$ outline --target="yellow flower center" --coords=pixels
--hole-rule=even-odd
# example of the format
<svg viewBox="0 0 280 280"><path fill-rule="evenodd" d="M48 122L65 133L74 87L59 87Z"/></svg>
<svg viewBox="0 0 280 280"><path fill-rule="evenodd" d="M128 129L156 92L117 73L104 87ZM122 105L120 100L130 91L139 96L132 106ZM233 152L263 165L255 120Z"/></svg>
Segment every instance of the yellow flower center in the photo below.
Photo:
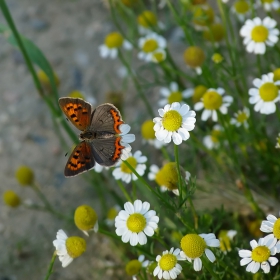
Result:
<svg viewBox="0 0 280 280"><path fill-rule="evenodd" d="M97 215L95 211L90 206L86 205L80 205L76 210L74 216L74 221L77 227L81 230L87 231L93 228L95 224L97 221Z"/></svg>
<svg viewBox="0 0 280 280"><path fill-rule="evenodd" d="M109 34L108 34L105 39L105 45L109 48L118 48L122 46L124 40L123 36L119 33L118 32L114 32Z"/></svg>
<svg viewBox="0 0 280 280"><path fill-rule="evenodd" d="M224 59L222 55L218 53L214 53L212 57L212 61L217 64L221 63L223 60Z"/></svg>
<svg viewBox="0 0 280 280"><path fill-rule="evenodd" d="M80 237L74 236L67 238L66 242L66 246L67 252L68 253L70 257L75 258L79 257L81 254L85 252L86 248L86 243L84 239Z"/></svg>
<svg viewBox="0 0 280 280"><path fill-rule="evenodd" d="M154 39L148 39L148 41L147 39L142 47L142 50L147 53L153 52L154 51L158 48L158 44L156 40Z"/></svg>
<svg viewBox="0 0 280 280"><path fill-rule="evenodd" d="M266 246L257 246L256 248L252 250L252 260L256 262L262 263L263 261L267 261L270 256L270 251L268 247Z"/></svg>
<svg viewBox="0 0 280 280"><path fill-rule="evenodd" d="M139 25L140 25L146 28L154 26L157 24L157 19L154 13L150 11L145 11L140 15L138 16L137 20Z"/></svg>
<svg viewBox="0 0 280 280"><path fill-rule="evenodd" d="M78 98L85 99L83 93L82 95L81 91L75 90L71 92L70 93L68 96L74 98Z"/></svg>
<svg viewBox="0 0 280 280"><path fill-rule="evenodd" d="M198 67L202 65L205 59L205 55L202 49L198 47L194 46L191 46L186 49L183 56L184 56L185 63L189 66L194 68Z"/></svg>
<svg viewBox="0 0 280 280"><path fill-rule="evenodd" d="M176 92L171 92L168 98L168 103L172 104L174 102L178 102L182 101L182 99L183 97L181 92L179 91L174 91Z"/></svg>
<svg viewBox="0 0 280 280"><path fill-rule="evenodd" d="M153 128L154 126L154 122L152 120L148 120L146 121L142 124L141 131L142 137L147 140L150 139L155 139L155 132Z"/></svg>
<svg viewBox="0 0 280 280"><path fill-rule="evenodd" d="M160 268L165 271L168 271L172 269L176 266L177 262L177 257L172 254L168 253L168 254L163 255L160 260L159 263Z"/></svg>
<svg viewBox="0 0 280 280"><path fill-rule="evenodd" d="M203 238L196 234L186 234L181 240L181 247L184 252L189 258L194 259L200 257L204 252L207 246L205 241Z"/></svg>
<svg viewBox="0 0 280 280"><path fill-rule="evenodd" d="M139 273L141 269L141 265L140 261L136 260L132 260L128 262L125 269L128 276L133 276Z"/></svg>
<svg viewBox="0 0 280 280"><path fill-rule="evenodd" d="M127 220L127 226L129 230L133 232L138 233L144 230L144 229L146 225L146 221L145 217L142 214L136 213L132 214L131 214Z"/></svg>
<svg viewBox="0 0 280 280"><path fill-rule="evenodd" d="M15 174L16 179L18 180L19 184L23 186L30 185L34 182L34 175L33 170L26 166L22 166L18 168Z"/></svg>
<svg viewBox="0 0 280 280"><path fill-rule="evenodd" d="M182 117L178 111L174 110L169 110L171 111L166 112L163 117L162 122L164 128L168 131L172 132L176 131L181 127L183 118Z"/></svg>
<svg viewBox="0 0 280 280"><path fill-rule="evenodd" d="M266 82L268 83L264 83L259 89L260 97L264 100L262 101L268 102L273 101L278 95L278 88L275 84L271 82Z"/></svg>
<svg viewBox="0 0 280 280"><path fill-rule="evenodd" d="M265 42L267 40L269 33L267 28L261 25L257 26L256 26L252 29L251 34L252 40L256 42Z"/></svg>
<svg viewBox="0 0 280 280"><path fill-rule="evenodd" d="M164 52L160 51L153 53L153 57L156 62L159 63L165 60L166 56Z"/></svg>
<svg viewBox="0 0 280 280"><path fill-rule="evenodd" d="M234 7L237 13L242 14L244 14L249 11L249 5L246 1L242 0L241 1L237 1L234 3Z"/></svg>
<svg viewBox="0 0 280 280"><path fill-rule="evenodd" d="M280 239L280 217L274 224L273 228L273 232L274 236L278 239Z"/></svg>
<svg viewBox="0 0 280 280"><path fill-rule="evenodd" d="M201 98L207 90L207 88L206 87L202 85L199 85L195 87L193 96L192 98L194 103L198 103L196 102L200 101Z"/></svg>
<svg viewBox="0 0 280 280"><path fill-rule="evenodd" d="M280 68L278 68L274 70L273 73L274 74L273 79L274 82L280 80Z"/></svg>
<svg viewBox="0 0 280 280"><path fill-rule="evenodd" d="M177 185L178 181L178 176L176 164L175 162L169 162L162 167L156 175L155 180L159 186L165 186L167 189L172 191L173 190L178 189ZM183 170L179 170L182 174L183 176Z"/></svg>
<svg viewBox="0 0 280 280"><path fill-rule="evenodd" d="M123 162L120 167L122 172L131 174L132 172L132 170ZM135 169L137 165L137 160L133 157L129 157L126 161Z"/></svg>
<svg viewBox="0 0 280 280"><path fill-rule="evenodd" d="M204 7L200 6L195 6L193 14L193 22L197 25L202 26L206 26L211 24L214 20L214 13L213 9L209 6L205 9Z"/></svg>
<svg viewBox="0 0 280 280"><path fill-rule="evenodd" d="M211 90L209 91L208 91L203 95L202 99L205 109L212 110L216 110L220 108L222 104L222 97L218 92Z"/></svg>
<svg viewBox="0 0 280 280"><path fill-rule="evenodd" d="M113 207L109 209L107 215L107 219L110 220L114 220L118 213L115 207Z"/></svg>
<svg viewBox="0 0 280 280"><path fill-rule="evenodd" d="M4 192L3 196L3 200L5 203L7 205L11 207L15 207L19 206L21 202L20 198L15 192L11 190L8 190Z"/></svg>
<svg viewBox="0 0 280 280"><path fill-rule="evenodd" d="M239 114L238 112L237 118L236 118L239 123L244 123L248 118L247 114L244 112L240 112Z"/></svg>
<svg viewBox="0 0 280 280"><path fill-rule="evenodd" d="M218 42L222 40L224 38L225 34L225 30L222 24L218 23L215 23L210 26L208 30L204 31L203 35L206 40L214 42Z"/></svg>
<svg viewBox="0 0 280 280"><path fill-rule="evenodd" d="M220 246L221 250L227 252L225 251L230 251L231 249L230 243L230 239L228 235L227 236L227 231L224 230L219 233Z"/></svg>
<svg viewBox="0 0 280 280"><path fill-rule="evenodd" d="M211 138L212 142L216 143L219 142L219 138L221 135L221 131L219 130L212 130L211 134Z"/></svg>

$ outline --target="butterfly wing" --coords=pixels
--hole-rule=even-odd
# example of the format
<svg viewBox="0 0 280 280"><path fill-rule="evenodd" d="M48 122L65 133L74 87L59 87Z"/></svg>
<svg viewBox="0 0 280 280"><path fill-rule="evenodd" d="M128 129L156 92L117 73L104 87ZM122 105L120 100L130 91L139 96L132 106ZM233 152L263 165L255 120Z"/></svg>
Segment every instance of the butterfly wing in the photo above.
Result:
<svg viewBox="0 0 280 280"><path fill-rule="evenodd" d="M66 116L72 123L76 128L83 131L87 128L89 127L91 120L91 115L92 109L91 104L83 100L84 99L76 98L63 97L58 100L60 107Z"/></svg>
<svg viewBox="0 0 280 280"><path fill-rule="evenodd" d="M115 165L120 158L121 156L121 152L125 147L120 144L121 137L117 137L115 136L110 138L104 139L95 139L91 142L92 144L92 149L93 155L97 163L104 166L111 166Z"/></svg>
<svg viewBox="0 0 280 280"><path fill-rule="evenodd" d="M71 154L69 158L65 167L64 173L65 177L70 177L75 176L90 169L94 167L95 163L93 147L92 146L89 142L83 141L77 145Z"/></svg>
<svg viewBox="0 0 280 280"><path fill-rule="evenodd" d="M97 133L100 132L105 132L115 134L120 134L119 125L123 123L121 115L119 111L113 104L106 103L99 106L94 110L92 114L91 125L90 129Z"/></svg>

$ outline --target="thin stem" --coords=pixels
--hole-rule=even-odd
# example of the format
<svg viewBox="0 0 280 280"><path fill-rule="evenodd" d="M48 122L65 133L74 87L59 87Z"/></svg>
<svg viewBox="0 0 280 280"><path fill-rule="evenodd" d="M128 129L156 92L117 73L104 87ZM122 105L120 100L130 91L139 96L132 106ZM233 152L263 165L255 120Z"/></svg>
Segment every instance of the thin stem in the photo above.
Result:
<svg viewBox="0 0 280 280"><path fill-rule="evenodd" d="M13 34L22 53L25 60L27 66L32 76L35 85L39 94L43 99L44 97L44 92L40 82L38 78L32 63L28 55L26 50L19 33L15 25L9 10L6 4L5 0L0 0L0 7L5 18Z"/></svg>
<svg viewBox="0 0 280 280"><path fill-rule="evenodd" d="M56 252L56 250L53 255L50 263L48 269L46 276L44 280L48 280L50 276L53 272L52 269L57 255Z"/></svg>
<svg viewBox="0 0 280 280"><path fill-rule="evenodd" d="M182 178L180 170L179 158L178 145L174 144L174 152L176 164L178 179L179 196L179 204L181 204L182 198Z"/></svg>
<svg viewBox="0 0 280 280"><path fill-rule="evenodd" d="M133 201L132 199L126 190L121 180L117 180L117 182L120 188L124 195L127 200L128 201L132 202Z"/></svg>

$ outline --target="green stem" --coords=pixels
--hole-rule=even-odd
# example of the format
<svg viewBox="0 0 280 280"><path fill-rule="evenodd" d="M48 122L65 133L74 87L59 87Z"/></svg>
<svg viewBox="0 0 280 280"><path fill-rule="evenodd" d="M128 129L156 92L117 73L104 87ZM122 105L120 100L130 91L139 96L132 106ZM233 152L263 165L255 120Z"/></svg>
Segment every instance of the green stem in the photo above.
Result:
<svg viewBox="0 0 280 280"><path fill-rule="evenodd" d="M22 53L25 60L27 66L32 76L35 85L38 91L39 95L43 98L44 98L44 92L40 82L38 78L32 63L28 55L20 36L19 32L18 32L11 15L7 6L5 0L0 0L0 7L5 18L13 34Z"/></svg>
<svg viewBox="0 0 280 280"><path fill-rule="evenodd" d="M51 261L49 265L47 274L44 280L48 280L50 276L53 272L52 269L57 255L55 251L52 257Z"/></svg>
<svg viewBox="0 0 280 280"><path fill-rule="evenodd" d="M121 180L117 180L117 184L118 184L125 197L127 200L128 201L132 202L133 201L131 197L130 197L123 184Z"/></svg>
<svg viewBox="0 0 280 280"><path fill-rule="evenodd" d="M174 152L176 164L178 179L179 195L179 204L181 204L182 198L182 178L180 170L179 158L178 145L174 144Z"/></svg>

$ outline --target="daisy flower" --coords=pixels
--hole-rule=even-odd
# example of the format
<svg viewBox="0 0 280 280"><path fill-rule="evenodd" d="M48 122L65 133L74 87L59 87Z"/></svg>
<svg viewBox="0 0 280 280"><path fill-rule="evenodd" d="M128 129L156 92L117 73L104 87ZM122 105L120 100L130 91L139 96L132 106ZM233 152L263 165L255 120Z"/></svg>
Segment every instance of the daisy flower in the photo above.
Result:
<svg viewBox="0 0 280 280"><path fill-rule="evenodd" d="M136 200L133 205L131 202L126 202L124 205L124 210L121 210L115 220L116 234L121 237L122 241L125 243L130 242L130 246L135 246L138 244L143 245L147 243L147 239L146 235L149 236L153 236L155 230L158 226L159 218L154 210L149 210L151 205L147 202L143 202L140 200Z"/></svg>
<svg viewBox="0 0 280 280"><path fill-rule="evenodd" d="M87 205L80 205L75 211L74 216L74 220L75 224L85 235L89 236L88 232L91 231L97 232L99 227L98 226L98 218L96 213L94 209L91 207Z"/></svg>
<svg viewBox="0 0 280 280"><path fill-rule="evenodd" d="M277 10L276 11L280 8L280 4L279 0L258 0L256 5L263 6L264 10L269 12L273 10Z"/></svg>
<svg viewBox="0 0 280 280"><path fill-rule="evenodd" d="M116 180L120 179L125 182L129 184L132 179L133 181L137 180L137 177L127 165L123 162L119 161L116 166L116 167L112 173ZM146 167L145 161L146 162L147 161L147 157L142 155L142 151L136 151L132 156L132 153L129 153L127 158L126 161L135 169L137 173L141 176L145 173Z"/></svg>
<svg viewBox="0 0 280 280"><path fill-rule="evenodd" d="M78 257L83 253L85 252L86 248L86 243L84 239L76 236L68 237L63 230L60 229L57 233L56 238L57 239L53 241L53 245L54 245L56 249L56 253L58 256L62 264L62 267L65 267L69 265L73 260L73 259Z"/></svg>
<svg viewBox="0 0 280 280"><path fill-rule="evenodd" d="M271 214L270 213L267 217L267 220L263 221L262 221L260 229L262 232L269 233L266 237L275 238L273 239L280 240L280 218L278 218ZM280 241L278 241L276 245L277 252L280 252Z"/></svg>
<svg viewBox="0 0 280 280"><path fill-rule="evenodd" d="M132 49L132 45L126 40L123 37L120 33L116 32L112 32L107 35L103 44L100 46L99 47L100 56L103 58L109 57L113 59L117 57L118 51L119 48L122 47L127 50L131 50Z"/></svg>
<svg viewBox="0 0 280 280"><path fill-rule="evenodd" d="M170 104L174 102L182 102L183 98L185 98L189 96L188 92L187 90L181 91L180 91L177 83L175 82L171 82L169 86L169 88L162 88L160 89L160 93L163 97L164 98L160 100L158 104L161 106L163 106L167 104Z"/></svg>
<svg viewBox="0 0 280 280"><path fill-rule="evenodd" d="M140 272L142 268L146 268L149 264L149 261L147 260L145 260L145 256L143 255L141 255L137 258L139 259L132 260L127 263L125 269L128 276L132 276L132 278L133 280L137 280L136 275Z"/></svg>
<svg viewBox="0 0 280 280"><path fill-rule="evenodd" d="M242 259L240 261L240 265L242 266L247 265L246 270L248 272L256 273L258 272L260 268L265 272L263 273L269 273L270 269L270 265L274 266L278 263L278 259L275 257L271 257L271 256L276 254L276 246L275 248L276 239L272 238L270 237L272 236L267 236L259 239L258 244L255 239L251 241L250 244L252 248L252 251L248 250L239 250L239 255Z"/></svg>
<svg viewBox="0 0 280 280"><path fill-rule="evenodd" d="M206 147L207 149L212 150L214 148L218 148L220 144L220 140L222 133L223 129L220 125L216 124L213 128L210 135L208 135L203 138L203 143Z"/></svg>
<svg viewBox="0 0 280 280"><path fill-rule="evenodd" d="M203 85L199 85L194 88L191 88L186 90L186 95L185 93L186 98L192 97L192 100L194 104L200 101L202 97L207 90L207 89L208 88Z"/></svg>
<svg viewBox="0 0 280 280"><path fill-rule="evenodd" d="M218 118L217 110L218 111L223 114L227 114L228 109L227 108L232 104L233 100L232 96L222 96L225 92L225 90L221 88L216 88L218 89L209 88L202 97L200 102L199 102L194 105L194 109L196 110L200 110L204 108L204 110L202 113L201 120L204 121L211 117L214 122L217 122Z"/></svg>
<svg viewBox="0 0 280 280"><path fill-rule="evenodd" d="M238 0L236 1L235 1L231 8L231 12L236 15L238 19L240 22L244 22L245 20L250 14L251 9L250 8L250 4L246 1L242 0Z"/></svg>
<svg viewBox="0 0 280 280"><path fill-rule="evenodd" d="M138 44L141 51L138 54L138 58L147 62L153 61L154 60L154 56L160 51L164 51L166 47L166 42L165 38L155 33L150 33L146 35L146 36L139 39Z"/></svg>
<svg viewBox="0 0 280 280"><path fill-rule="evenodd" d="M178 196L179 195L178 184L178 179L177 166L175 162L170 162L166 164L160 169L159 168L159 167L155 165L154 164L150 166L150 172L148 173L148 177L151 181L155 180L156 182L160 187L161 192L164 192L168 190L173 192L174 194ZM188 171L184 171L183 168L180 168L181 174L185 179L186 184L188 184L191 175Z"/></svg>
<svg viewBox="0 0 280 280"><path fill-rule="evenodd" d="M163 109L158 110L160 117L153 118L155 134L156 138L160 141L164 141L166 143L170 143L171 139L176 145L182 144L181 143L186 140L190 137L189 131L193 130L195 126L196 119L195 118L196 113L190 109L188 105L184 104L182 106L177 102L173 102L175 103L165 105Z"/></svg>
<svg viewBox="0 0 280 280"><path fill-rule="evenodd" d="M195 70L198 75L202 75L202 71L201 67L205 60L205 56L204 52L200 47L194 46L189 46L184 52L183 57L186 64L186 65Z"/></svg>
<svg viewBox="0 0 280 280"><path fill-rule="evenodd" d="M246 47L247 52L251 53L260 54L264 54L266 50L266 45L270 46L274 46L278 41L279 30L274 27L278 24L273 18L267 17L262 20L258 17L246 20L243 26L240 31L240 35L244 38L243 43Z"/></svg>
<svg viewBox="0 0 280 280"><path fill-rule="evenodd" d="M118 213L121 209L119 205L116 205L110 208L109 209L107 213L106 220L105 218L105 223L109 226L110 226L114 225L115 219L118 214Z"/></svg>
<svg viewBox="0 0 280 280"><path fill-rule="evenodd" d="M275 103L279 101L280 99L280 91L278 87L276 86L280 85L280 81L278 81L274 82L273 77L273 73L268 73L270 74L262 75L262 79L257 78L253 80L253 85L256 87L254 88L249 89L249 96L250 94L249 103L251 104L255 104L254 109L256 112L260 112L262 114L271 114L275 112L276 111L276 107Z"/></svg>
<svg viewBox="0 0 280 280"><path fill-rule="evenodd" d="M128 134L131 128L130 127L128 124L122 124L117 128L121 131L120 132L119 136L121 137L120 144L120 145L125 147L121 152L121 158L122 160L126 160L129 156L130 155L131 147L129 144L135 141L135 135L133 134Z"/></svg>
<svg viewBox="0 0 280 280"><path fill-rule="evenodd" d="M200 271L202 268L202 262L200 258L205 252L206 256L209 260L209 261L214 262L216 259L214 255L211 250L208 249L207 246L212 247L220 247L220 242L217 238L216 240L215 234L211 233L207 234L188 234L184 236L181 240L181 246L182 250L180 254L182 258L186 259L190 262L194 261L193 266L195 271Z"/></svg>
<svg viewBox="0 0 280 280"><path fill-rule="evenodd" d="M144 122L141 127L141 134L143 138L143 141L144 143L147 142L151 145L155 147L156 149L160 149L162 147L166 145L166 143L157 139L156 139L153 127L154 127L154 123L153 120L148 120Z"/></svg>
<svg viewBox="0 0 280 280"><path fill-rule="evenodd" d="M277 143L276 141L276 145L275 148L279 149L280 147L280 133L279 133L277 138L276 139Z"/></svg>
<svg viewBox="0 0 280 280"><path fill-rule="evenodd" d="M237 233L237 231L235 230L221 230L218 237L220 241L220 249L225 253L231 251L231 242Z"/></svg>
<svg viewBox="0 0 280 280"><path fill-rule="evenodd" d="M248 124L247 120L249 119L250 113L249 109L245 107L243 110L238 110L238 112L234 114L234 118L231 119L230 122L232 124L236 126L237 127L241 127L239 126L244 125L245 128L248 128Z"/></svg>
<svg viewBox="0 0 280 280"><path fill-rule="evenodd" d="M171 248L170 251L167 250L162 253L163 254L156 257L157 265L153 273L154 276L158 276L159 279L176 279L179 274L181 273L182 269L181 265L177 263L179 260L183 260L183 259L180 255L180 249L176 248L178 249Z"/></svg>
<svg viewBox="0 0 280 280"><path fill-rule="evenodd" d="M146 10L139 15L137 19L139 32L141 34L147 34L151 32L152 32L152 30L157 28L162 29L164 29L164 24L161 22L159 22L156 16L152 11Z"/></svg>

